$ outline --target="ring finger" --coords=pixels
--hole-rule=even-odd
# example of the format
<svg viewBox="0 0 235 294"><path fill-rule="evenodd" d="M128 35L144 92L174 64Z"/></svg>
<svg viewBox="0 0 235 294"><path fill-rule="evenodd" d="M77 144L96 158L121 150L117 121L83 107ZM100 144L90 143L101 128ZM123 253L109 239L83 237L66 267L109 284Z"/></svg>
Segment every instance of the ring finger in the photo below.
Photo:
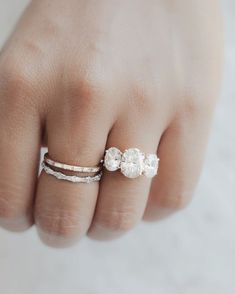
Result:
<svg viewBox="0 0 235 294"><path fill-rule="evenodd" d="M100 185L98 201L95 214L89 233L92 238L99 239L111 239L116 237L134 227L142 218L145 208L149 192L151 181L150 179L143 176L133 179L127 178L120 171L110 172L105 170ZM129 148L138 148L141 152L150 153L155 153L157 149L157 145L160 137L160 129L158 134L154 128L152 129L147 123L134 125L129 116L114 125L107 142L107 148L112 147L116 147L123 152L125 150ZM139 120L133 120L136 122Z"/></svg>

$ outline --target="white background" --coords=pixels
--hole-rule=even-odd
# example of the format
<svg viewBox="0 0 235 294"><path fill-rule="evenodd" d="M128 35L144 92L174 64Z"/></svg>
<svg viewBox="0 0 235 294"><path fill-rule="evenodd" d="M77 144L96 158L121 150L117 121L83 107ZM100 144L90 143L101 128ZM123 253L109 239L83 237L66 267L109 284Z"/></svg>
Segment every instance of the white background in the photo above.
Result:
<svg viewBox="0 0 235 294"><path fill-rule="evenodd" d="M34 229L22 234L14 234L0 230L0 294L60 294L64 293L127 294L157 294L230 294L235 293L235 164L235 37L235 0L224 0L222 2L225 18L225 41L226 45L225 78L222 96L218 106L206 163L196 195L195 199L188 209L168 220L157 224L143 224L121 239L110 243L99 243L85 238L75 248L62 250L49 249L40 243ZM0 44L2 44L28 0L0 0Z"/></svg>

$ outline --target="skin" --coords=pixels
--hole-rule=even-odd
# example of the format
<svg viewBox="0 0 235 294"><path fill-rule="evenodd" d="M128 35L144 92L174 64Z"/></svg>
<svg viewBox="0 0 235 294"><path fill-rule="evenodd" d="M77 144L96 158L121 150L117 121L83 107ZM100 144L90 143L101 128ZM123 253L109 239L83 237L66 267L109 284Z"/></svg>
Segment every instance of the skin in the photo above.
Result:
<svg viewBox="0 0 235 294"><path fill-rule="evenodd" d="M135 0L99 0L34 0L30 4L0 54L0 225L8 230L23 231L35 223L42 241L51 246L62 247L72 245L85 234L96 239L105 240L117 237L130 230L143 218L149 221L159 220L185 207L191 199L200 174L216 100L220 89L222 57L221 20L219 4L214 0L151 0L147 1ZM142 176L133 180L126 178L119 172L104 172L101 183L75 184L58 180L42 172L37 180L40 146L47 146L51 157L57 161L88 166L96 165L102 157L105 149L114 146L123 150L134 146L147 153L157 153L160 158L159 174L152 181Z"/></svg>

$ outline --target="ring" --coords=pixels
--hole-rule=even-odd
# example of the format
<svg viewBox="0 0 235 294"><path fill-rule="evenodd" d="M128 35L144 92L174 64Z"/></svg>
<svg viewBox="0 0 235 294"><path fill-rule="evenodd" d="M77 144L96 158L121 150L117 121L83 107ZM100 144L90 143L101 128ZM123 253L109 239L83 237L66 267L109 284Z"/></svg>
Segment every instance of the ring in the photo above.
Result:
<svg viewBox="0 0 235 294"><path fill-rule="evenodd" d="M69 181L75 183L90 183L100 181L102 175L101 168L102 168L101 164L98 166L93 167L89 167L75 166L55 161L50 158L48 153L44 154L44 159L42 163L42 167L45 172L49 175L53 176L58 179L60 180L64 180ZM66 170L72 172L85 173L89 174L91 173L95 173L95 175L87 175L83 176L77 175L69 175L65 174L60 170ZM56 168L55 170L53 169Z"/></svg>
<svg viewBox="0 0 235 294"><path fill-rule="evenodd" d="M115 171L119 169L123 175L129 178L136 178L141 175L145 175L146 177L151 178L157 175L158 168L159 164L159 159L156 154L146 154L142 152L136 148L131 148L126 150L122 153L119 149L115 147L111 147L105 151L104 162L104 167L109 171Z"/></svg>
<svg viewBox="0 0 235 294"><path fill-rule="evenodd" d="M97 175L93 176L83 176L83 177L75 175L71 176L72 175L66 175L60 172L56 171L55 171L51 168L43 161L42 163L42 167L45 172L49 175L53 176L58 179L60 180L64 180L75 183L90 183L100 181L102 174L102 172L99 172Z"/></svg>
<svg viewBox="0 0 235 294"><path fill-rule="evenodd" d="M47 152L44 156L44 162L51 166L65 170L77 172L86 173L95 173L100 171L102 167L101 166L89 167L76 166L70 165L64 163L58 162L55 161L50 158L48 153Z"/></svg>

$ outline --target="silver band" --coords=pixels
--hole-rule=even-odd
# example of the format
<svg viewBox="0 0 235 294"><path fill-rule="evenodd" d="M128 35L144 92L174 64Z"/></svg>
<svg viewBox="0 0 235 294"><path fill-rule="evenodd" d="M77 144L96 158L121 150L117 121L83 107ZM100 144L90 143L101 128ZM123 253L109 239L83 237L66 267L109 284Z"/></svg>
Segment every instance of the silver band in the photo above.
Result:
<svg viewBox="0 0 235 294"><path fill-rule="evenodd" d="M42 162L42 167L45 172L49 175L51 175L60 180L64 180L75 183L88 183L96 182L100 181L102 174L102 172L101 172L94 176L88 176L82 177L73 175L73 176L66 175L60 172L56 171L55 171L45 164L45 162Z"/></svg>
<svg viewBox="0 0 235 294"><path fill-rule="evenodd" d="M44 156L44 162L53 167L59 168L65 170L76 172L87 173L96 173L100 171L102 167L100 164L100 166L90 167L75 166L66 164L59 162L57 162L49 158L49 154L47 152Z"/></svg>

